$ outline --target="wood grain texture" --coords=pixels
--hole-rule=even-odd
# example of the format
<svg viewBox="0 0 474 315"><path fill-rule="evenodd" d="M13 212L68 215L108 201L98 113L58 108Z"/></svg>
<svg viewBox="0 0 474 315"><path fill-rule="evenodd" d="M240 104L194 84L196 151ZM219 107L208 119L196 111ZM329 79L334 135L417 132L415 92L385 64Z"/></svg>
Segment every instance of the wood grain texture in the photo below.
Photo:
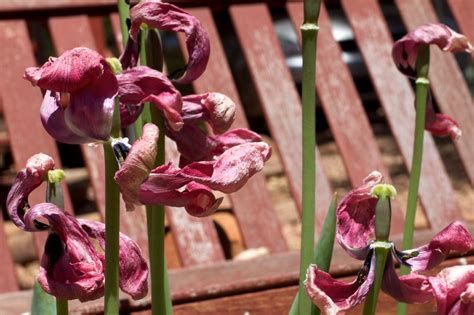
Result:
<svg viewBox="0 0 474 315"><path fill-rule="evenodd" d="M317 59L317 77L316 82L318 94L338 147L352 183L353 187L359 186L367 175L376 169L384 175L384 180L390 184L391 180L389 174L382 161L381 155L362 103L349 70L342 58L342 53L341 49L333 37L331 31L331 25L325 9L322 5L319 20L320 30L318 34ZM301 34L298 30L303 21L303 4L297 3L287 4L289 14L301 42ZM392 214L392 233L399 233L403 231L403 214L399 203L393 202L394 210Z"/></svg>
<svg viewBox="0 0 474 315"><path fill-rule="evenodd" d="M461 127L463 135L455 144L458 151L471 184L474 184L474 147L474 109L472 97L465 81L453 55L449 53L445 53L433 46L431 53L429 76L434 96L442 112L454 118ZM437 23L438 19L432 6L431 1L427 0L410 1L402 0L395 0L396 3L407 29L412 30L419 26L428 23Z"/></svg>
<svg viewBox="0 0 474 315"><path fill-rule="evenodd" d="M0 293L16 291L19 289L18 281L16 277L16 274L9 246L8 247L7 239L4 227L3 214L2 216L0 212L0 267L1 265L0 274L1 279L0 284Z"/></svg>
<svg viewBox="0 0 474 315"><path fill-rule="evenodd" d="M61 162L55 141L44 130L39 117L39 110L42 100L42 96L39 88L32 87L30 83L22 78L24 71L27 67L35 66L36 62L33 55L26 24L24 20L2 20L0 24L0 45L2 49L2 56L0 60L0 69L2 69L2 76L0 76L0 93L2 100L4 117L16 170L24 168L27 160L33 155L41 152L49 155L55 160L56 168L61 168ZM31 204L43 203L45 199L45 185L43 185L30 194L29 200ZM46 232L35 232L34 236L36 249L38 254L43 253L43 246L46 236ZM73 208L68 190L64 180L62 184L65 202L65 210L72 213Z"/></svg>
<svg viewBox="0 0 474 315"><path fill-rule="evenodd" d="M467 37L471 43L474 43L474 21L473 17L474 9L474 1L470 0L447 0L452 13L459 27L459 31Z"/></svg>
<svg viewBox="0 0 474 315"><path fill-rule="evenodd" d="M302 160L301 127L302 115L301 102L291 75L287 67L273 27L271 17L265 4L256 4L254 5L240 5L231 7L230 12L242 50L267 121L269 128L278 148L289 183L291 192L300 211L301 209L301 199L302 193L301 188ZM330 202L331 194L331 189L320 163L319 154L316 150L316 192L317 226L322 222Z"/></svg>
<svg viewBox="0 0 474 315"><path fill-rule="evenodd" d="M350 1L341 1L352 28L370 77L402 156L409 173L411 169L415 121L414 94L408 79L396 69L391 56L393 41L377 1L373 0L354 0ZM450 222L461 217L460 209L456 202L450 180L435 144L430 134L425 132L423 162L419 193L420 200L432 228L439 229L446 226L446 222Z"/></svg>
<svg viewBox="0 0 474 315"><path fill-rule="evenodd" d="M263 173L257 173L250 179L242 189L230 195L233 206L233 211L237 219L246 248L255 248L263 246L267 248L272 252L280 252L288 249L278 218L273 206L270 194L265 185L265 179ZM189 9L188 12L198 18L209 35L211 46L210 60L204 73L199 79L193 82L193 86L196 93L203 93L212 91L223 93L232 99L236 105L236 120L231 128L249 128L241 102L220 39L209 8ZM180 36L181 47L186 47L184 42Z"/></svg>

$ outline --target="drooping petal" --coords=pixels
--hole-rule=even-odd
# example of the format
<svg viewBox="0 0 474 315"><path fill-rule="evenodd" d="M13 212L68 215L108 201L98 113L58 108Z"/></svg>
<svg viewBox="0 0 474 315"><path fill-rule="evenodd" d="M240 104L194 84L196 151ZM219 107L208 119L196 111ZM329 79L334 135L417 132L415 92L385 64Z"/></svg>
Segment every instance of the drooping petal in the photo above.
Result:
<svg viewBox="0 0 474 315"><path fill-rule="evenodd" d="M232 147L227 150L218 157L216 161L195 162L186 166L181 170L180 175L188 179L205 185L213 189L228 193L234 192L241 188L248 180L252 176L263 168L264 164L271 156L271 147L263 142L252 142Z"/></svg>
<svg viewBox="0 0 474 315"><path fill-rule="evenodd" d="M398 301L411 304L418 303L425 303L430 301L433 297L432 291L428 281L428 277L414 273L410 273L409 275L402 276L399 278L395 270L392 256L388 255L383 278L382 286L382 290Z"/></svg>
<svg viewBox="0 0 474 315"><path fill-rule="evenodd" d="M109 139L112 126L112 119L114 108L114 98L117 92L117 80L112 72L109 70L104 72L103 76L93 84L85 88L70 95L70 103L64 112L64 116L65 122L73 132L83 137L87 137L99 140L106 141Z"/></svg>
<svg viewBox="0 0 474 315"><path fill-rule="evenodd" d="M31 82L34 86L38 86L45 90L50 90L60 92L65 92L72 93L80 90L94 82L103 75L104 71L108 71L104 58L96 52L88 48L83 47L79 47L66 51L60 56L56 58L51 57L42 67L30 67L25 70L24 78Z"/></svg>
<svg viewBox="0 0 474 315"><path fill-rule="evenodd" d="M199 77L204 71L207 65L210 53L210 45L207 33L202 27L198 19L181 9L171 4L158 1L143 1L132 8L130 14L132 23L130 30L130 37L135 41L137 41L139 29L142 23L144 23L151 27L163 30L177 32L183 32L186 37L186 43L189 56L185 74L175 82L186 84L190 83Z"/></svg>
<svg viewBox="0 0 474 315"><path fill-rule="evenodd" d="M152 102L163 114L173 130L178 130L182 127L183 123L181 115L182 102L181 95L167 78L167 77L160 72L143 66L139 66L134 68L126 70L121 73L117 77L119 83L118 94L120 102L125 105L141 105L146 102Z"/></svg>
<svg viewBox="0 0 474 315"><path fill-rule="evenodd" d="M463 134L458 124L454 119L447 115L439 113L436 113L434 109L431 90L430 90L428 94L427 102L426 107L425 124L424 129L428 131L433 135L442 137L449 136L452 140L456 140Z"/></svg>
<svg viewBox="0 0 474 315"><path fill-rule="evenodd" d="M48 133L59 142L70 144L80 144L93 142L98 140L89 137L76 134L65 121L65 111L60 104L60 93L51 91L46 91L43 101L40 108L40 115L43 126Z"/></svg>
<svg viewBox="0 0 474 315"><path fill-rule="evenodd" d="M415 69L418 52L420 47L434 44L444 51L457 52L466 52L472 54L473 48L465 36L454 31L445 25L432 23L421 26L405 35L405 36L396 42L393 47L392 54L393 59L399 71L410 77L416 77L416 71Z"/></svg>
<svg viewBox="0 0 474 315"><path fill-rule="evenodd" d="M144 125L142 137L135 141L123 164L115 174L114 178L120 189L128 211L134 210L135 205L141 204L138 200L138 193L140 185L148 178L150 172L154 165L157 152L157 144L159 133L158 127L149 123Z"/></svg>
<svg viewBox="0 0 474 315"><path fill-rule="evenodd" d="M129 69L137 66L139 57L139 43L131 38L129 38L127 42L126 46L123 52L119 58L123 70Z"/></svg>
<svg viewBox="0 0 474 315"><path fill-rule="evenodd" d="M337 229L336 234L339 244L346 250L348 254L357 259L362 259L366 258L370 237L374 231L375 219L375 207L378 199L370 194L371 190L373 186L382 182L382 174L375 170L365 178L362 185L349 192L342 200L336 210L337 220Z"/></svg>
<svg viewBox="0 0 474 315"><path fill-rule="evenodd" d="M39 153L27 160L26 167L19 172L18 173L8 194L6 203L8 212L11 220L18 227L23 230L28 230L28 228L25 224L24 214L29 209L28 198L29 194L35 189L40 186L47 175L48 171L54 169L54 160L46 154Z"/></svg>
<svg viewBox="0 0 474 315"><path fill-rule="evenodd" d="M220 93L211 92L197 95L190 95L183 97L183 106L182 111L183 121L186 123L191 123L195 124L199 122L208 121L215 134L221 134L228 130L235 119L235 104L230 98L225 95Z"/></svg>
<svg viewBox="0 0 474 315"><path fill-rule="evenodd" d="M429 277L429 282L432 288L435 299L436 298L438 314L461 315L470 315L474 310L473 288L474 282L474 265L466 265L464 266L456 266L443 269L436 277Z"/></svg>
<svg viewBox="0 0 474 315"><path fill-rule="evenodd" d="M407 263L410 264L413 271L423 271L428 270L438 265L445 260L450 251L456 251L461 253L465 253L473 248L473 239L469 231L462 223L455 221L440 232L430 241L430 243L415 249L401 252L408 254L415 252L419 254L414 257L406 260Z"/></svg>
<svg viewBox="0 0 474 315"><path fill-rule="evenodd" d="M138 105L120 104L120 124L121 128L124 128L134 123L140 115L142 112L144 107L140 105Z"/></svg>
<svg viewBox="0 0 474 315"><path fill-rule="evenodd" d="M345 311L352 308L363 301L367 295L373 283L375 275L375 254L371 259L370 267L366 274L359 275L353 282L348 283L334 279L327 273L318 269L316 265L311 265L308 269L306 279L304 283L307 294L315 305L321 310L321 314L326 315L334 315L341 314Z"/></svg>
<svg viewBox="0 0 474 315"><path fill-rule="evenodd" d="M47 293L63 299L78 299L82 301L97 299L103 295L104 283L104 256L97 253L88 236L74 217L66 213L51 203L41 203L31 208L25 215L24 219L28 230L43 230L50 227L51 232L46 243L45 252L42 257L38 279L40 285ZM42 219L46 219L48 224L40 223Z"/></svg>
<svg viewBox="0 0 474 315"><path fill-rule="evenodd" d="M148 267L146 262L142 255L139 247L134 241L124 234L120 232L119 239L119 285L122 291L130 295L133 299L137 300L146 296L148 289L148 284L147 280L148 274ZM106 246L105 239L105 226L103 223L79 219L79 223L88 236L97 240L104 251Z"/></svg>

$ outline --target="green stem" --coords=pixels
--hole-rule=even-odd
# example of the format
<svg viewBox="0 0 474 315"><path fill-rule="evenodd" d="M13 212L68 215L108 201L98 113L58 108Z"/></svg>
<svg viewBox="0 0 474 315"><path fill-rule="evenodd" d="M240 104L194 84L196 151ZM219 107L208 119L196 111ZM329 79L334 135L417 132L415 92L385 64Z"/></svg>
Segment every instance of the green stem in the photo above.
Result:
<svg viewBox="0 0 474 315"><path fill-rule="evenodd" d="M125 47L127 43L129 34L128 31L127 23L126 22L127 18L129 18L129 5L124 1L126 0L117 0L117 3L120 21L120 25L122 37L123 46Z"/></svg>
<svg viewBox="0 0 474 315"><path fill-rule="evenodd" d="M319 27L317 25L321 1L319 0L304 0L304 22L301 27L302 39L303 70L302 91L303 115L302 137L303 153L302 184L302 213L300 266L299 297L299 314L314 314L315 309L305 291L303 283L306 277L306 271L311 262L313 256L315 211L315 156L316 136L315 132L316 114L315 76L316 68L316 44Z"/></svg>
<svg viewBox="0 0 474 315"><path fill-rule="evenodd" d="M376 264L375 278L371 289L369 292L365 302L363 314L366 315L374 315L376 311L376 308L378 300L378 296L381 288L387 257L390 252L391 248L391 244L387 242L378 242L378 241L373 244L374 248L374 252Z"/></svg>
<svg viewBox="0 0 474 315"><path fill-rule="evenodd" d="M416 68L417 72L415 106L416 104L415 134L412 161L412 165L409 182L409 186L407 206L404 230L403 239L403 249L408 249L412 248L417 201L422 162L423 146L426 106L429 90L429 83L428 76L430 55L429 52L429 46L419 48ZM398 303L397 308L397 314L402 315L406 314L406 304L402 303ZM401 266L400 271L401 276L407 274L409 270L408 266Z"/></svg>
<svg viewBox="0 0 474 315"><path fill-rule="evenodd" d="M67 315L68 313L68 301L69 300L56 298L56 314L59 315Z"/></svg>
<svg viewBox="0 0 474 315"><path fill-rule="evenodd" d="M120 206L120 196L119 189L114 180L114 176L118 168L110 141L103 144L104 152L105 171L106 197L105 222L106 226L105 239L106 239L105 258L106 267L105 268L105 283L104 304L105 314L119 314L119 298L118 294L119 280L119 244ZM120 135L120 125L119 108L118 100L116 99L113 117L113 124L111 136L117 139Z"/></svg>

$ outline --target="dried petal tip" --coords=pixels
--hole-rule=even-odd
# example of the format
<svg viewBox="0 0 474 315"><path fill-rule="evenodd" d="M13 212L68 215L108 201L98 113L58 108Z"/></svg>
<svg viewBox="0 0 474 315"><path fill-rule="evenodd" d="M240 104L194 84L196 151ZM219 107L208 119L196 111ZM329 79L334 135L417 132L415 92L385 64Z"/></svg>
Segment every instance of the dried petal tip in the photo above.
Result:
<svg viewBox="0 0 474 315"><path fill-rule="evenodd" d="M204 98L201 102L206 108L208 110L210 117L210 123L215 133L220 134L228 130L235 119L235 104L230 98L223 94L219 93L208 93L206 98Z"/></svg>

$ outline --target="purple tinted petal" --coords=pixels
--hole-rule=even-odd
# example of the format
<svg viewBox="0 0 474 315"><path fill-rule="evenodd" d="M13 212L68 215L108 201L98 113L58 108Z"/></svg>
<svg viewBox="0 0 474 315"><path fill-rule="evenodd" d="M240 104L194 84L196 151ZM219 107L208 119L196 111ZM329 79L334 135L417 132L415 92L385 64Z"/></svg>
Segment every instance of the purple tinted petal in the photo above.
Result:
<svg viewBox="0 0 474 315"><path fill-rule="evenodd" d="M116 173L114 178L120 189L128 211L134 210L135 205L141 204L138 200L138 191L140 186L148 177L151 170L154 165L157 152L157 144L159 133L158 127L149 123L144 125L142 137L135 141L129 153L121 167Z"/></svg>
<svg viewBox="0 0 474 315"><path fill-rule="evenodd" d="M28 230L28 228L25 224L24 216L25 212L29 208L28 199L29 194L35 189L40 186L47 175L48 171L54 169L54 160L47 155L40 153L29 158L26 164L26 167L19 172L18 173L8 194L6 204L10 218L14 224L23 230Z"/></svg>
<svg viewBox="0 0 474 315"><path fill-rule="evenodd" d="M408 33L394 44L392 52L392 56L397 67L401 72L408 76L412 77L416 76L415 68L419 47L434 44L444 51L459 52L463 51L468 53L472 53L472 47L465 36L457 33L445 25L441 24L426 24Z"/></svg>
<svg viewBox="0 0 474 315"><path fill-rule="evenodd" d="M152 102L164 115L173 130L179 130L183 124L181 113L182 104L181 95L167 78L167 77L160 72L143 66L139 66L125 71L117 76L119 83L118 94L121 104L140 105L146 102Z"/></svg>
<svg viewBox="0 0 474 315"><path fill-rule="evenodd" d="M374 232L375 214L375 207L377 202L377 198L372 196L370 192L373 186L382 182L382 173L375 171L365 178L363 184L349 192L342 200L338 206L336 211L337 219L337 239L341 246L353 257L359 259L364 259L366 250L356 250L365 248L369 245L370 235Z"/></svg>
<svg viewBox="0 0 474 315"><path fill-rule="evenodd" d="M195 162L186 166L181 170L180 175L188 179L205 185L213 189L228 193L234 192L241 188L248 180L252 176L263 168L264 164L269 158L271 154L271 147L263 142L258 142L254 143L247 143L230 148L218 157L216 161L208 162Z"/></svg>
<svg viewBox="0 0 474 315"><path fill-rule="evenodd" d="M47 293L63 299L79 299L83 301L96 299L103 295L104 281L104 257L96 252L95 248L77 220L54 205L47 203L41 203L30 209L25 215L25 222L30 230L34 230L41 218L46 219L51 229L45 248L45 252L42 257L38 279L41 286Z"/></svg>
<svg viewBox="0 0 474 315"><path fill-rule="evenodd" d="M392 256L388 255L382 283L382 290L393 297L395 299L401 302L408 303L425 303L430 301L433 297L431 288L428 282L428 277L413 273L399 278L395 271Z"/></svg>
<svg viewBox="0 0 474 315"><path fill-rule="evenodd" d="M223 94L211 92L197 95L192 95L183 97L183 119L185 123L191 122L196 123L204 120L208 121L215 133L220 134L228 130L235 119L235 105L232 100Z"/></svg>
<svg viewBox="0 0 474 315"><path fill-rule="evenodd" d="M437 303L438 314L448 314L467 315L473 313L462 313L468 310L473 306L472 294L470 300L466 297L474 282L474 265L467 265L465 266L456 266L443 269L436 277L429 277L429 281L433 291L433 293ZM461 302L461 298L464 294L464 301Z"/></svg>
<svg viewBox="0 0 474 315"><path fill-rule="evenodd" d="M126 70L127 69L131 68L136 67L138 63L139 51L139 47L138 42L134 40L131 38L129 38L126 45L125 49L119 59L122 65L122 69Z"/></svg>
<svg viewBox="0 0 474 315"><path fill-rule="evenodd" d="M50 91L46 91L43 101L40 108L40 114L42 123L46 131L59 142L70 144L77 144L88 143L96 141L95 139L89 137L76 134L65 122L65 110L61 106L59 102L60 98L60 93Z"/></svg>
<svg viewBox="0 0 474 315"><path fill-rule="evenodd" d="M33 67L25 69L24 78L28 80L34 85L46 90L50 90L60 92L67 92L71 93L80 90L93 82L102 76L107 66L104 66L105 61L101 55L90 49L83 47L79 47L71 50L65 51L62 55L57 58L50 58L41 68Z"/></svg>
<svg viewBox="0 0 474 315"><path fill-rule="evenodd" d="M130 105L124 104L120 104L120 124L121 128L124 128L130 125L135 122L142 112L143 110L143 106Z"/></svg>
<svg viewBox="0 0 474 315"><path fill-rule="evenodd" d="M120 232L119 239L119 285L121 290L129 294L133 299L137 300L146 296L148 289L147 276L148 278L148 267L139 247L134 241L124 234ZM105 250L105 226L103 223L85 220L79 220L81 226L89 237L96 239L99 243L101 247Z"/></svg>
<svg viewBox="0 0 474 315"><path fill-rule="evenodd" d="M406 252L419 252L416 257L408 259L406 262L410 264L413 271L423 271L428 270L438 265L445 260L450 251L456 251L462 253L464 253L472 249L473 245L473 240L471 235L467 228L462 223L455 221L440 232L432 239L430 243L415 249Z"/></svg>
<svg viewBox="0 0 474 315"><path fill-rule="evenodd" d="M367 295L373 283L375 274L375 268L370 268L368 274L363 277L358 277L353 282L348 283L334 279L327 273L318 269L316 265L311 265L308 269L306 279L304 283L307 294L315 305L321 310L322 314L333 315L340 314L340 312L350 309L363 301ZM371 267L375 265L375 254L371 262Z"/></svg>
<svg viewBox="0 0 474 315"><path fill-rule="evenodd" d="M132 23L130 31L130 37L136 41L141 24L144 23L151 27L162 30L185 33L187 49L189 55L187 68L185 73L181 78L175 81L183 84L190 83L199 77L205 70L209 58L210 50L210 45L207 33L196 18L183 10L171 4L157 1L143 1L132 8L130 14Z"/></svg>
<svg viewBox="0 0 474 315"><path fill-rule="evenodd" d="M431 89L428 94L427 104L426 108L425 125L424 129L430 132L435 136L450 136L452 140L456 140L460 137L462 133L457 122L449 116L435 112L432 99Z"/></svg>
<svg viewBox="0 0 474 315"><path fill-rule="evenodd" d="M85 88L70 95L70 105L66 108L64 117L66 123L74 133L86 137L92 138L98 140L107 141L110 137L110 133L112 125L112 118L114 107L114 98L117 92L117 80L111 71L107 69L102 77L93 84Z"/></svg>

